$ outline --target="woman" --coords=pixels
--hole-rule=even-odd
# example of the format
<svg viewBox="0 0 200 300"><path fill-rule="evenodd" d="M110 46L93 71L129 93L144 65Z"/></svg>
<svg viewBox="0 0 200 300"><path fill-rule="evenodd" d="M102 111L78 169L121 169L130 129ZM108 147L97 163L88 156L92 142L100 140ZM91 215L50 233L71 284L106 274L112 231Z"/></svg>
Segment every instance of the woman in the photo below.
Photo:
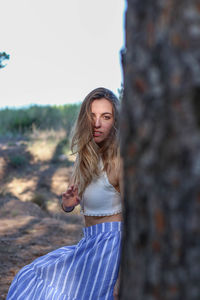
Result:
<svg viewBox="0 0 200 300"><path fill-rule="evenodd" d="M115 95L109 90L104 88L97 88L87 95L81 106L72 141L72 150L77 156L74 167L74 171L68 187L67 191L62 194L62 207L64 211L69 212L73 210L75 206L80 203L81 207L81 212L84 216L85 222L85 227L83 228L84 236L77 245L63 247L51 252L44 256L37 259L29 265L24 267L15 277L8 293L7 300L20 300L24 299L39 300L107 300L116 299L117 295L117 279L119 271L120 255L120 247L122 228L122 207L120 193L120 182L119 175L121 171L118 137L119 109L119 102Z"/></svg>

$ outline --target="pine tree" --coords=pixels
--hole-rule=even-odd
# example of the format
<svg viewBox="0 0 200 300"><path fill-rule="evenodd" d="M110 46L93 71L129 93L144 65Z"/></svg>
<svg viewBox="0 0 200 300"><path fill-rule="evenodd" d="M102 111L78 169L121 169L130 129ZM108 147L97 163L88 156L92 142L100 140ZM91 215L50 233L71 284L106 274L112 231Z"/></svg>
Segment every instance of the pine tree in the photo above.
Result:
<svg viewBox="0 0 200 300"><path fill-rule="evenodd" d="M122 149L122 154L124 161L124 237L122 251L120 299L129 300L195 300L200 299L200 2L193 0L170 1L152 0L127 0L126 25L126 50L122 57L124 74L124 91L122 103L122 119L121 123Z"/></svg>

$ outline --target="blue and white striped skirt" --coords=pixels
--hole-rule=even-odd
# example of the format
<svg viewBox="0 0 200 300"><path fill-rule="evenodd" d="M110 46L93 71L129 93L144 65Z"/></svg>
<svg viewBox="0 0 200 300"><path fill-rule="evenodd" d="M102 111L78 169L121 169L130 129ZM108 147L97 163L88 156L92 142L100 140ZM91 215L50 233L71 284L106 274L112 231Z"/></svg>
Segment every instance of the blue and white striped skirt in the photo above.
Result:
<svg viewBox="0 0 200 300"><path fill-rule="evenodd" d="M77 245L65 246L36 259L30 264L21 269L15 277L11 285L7 296L7 300L107 300L113 299L113 290L118 276L120 260L122 229L122 222L107 222L83 228L84 236Z"/></svg>

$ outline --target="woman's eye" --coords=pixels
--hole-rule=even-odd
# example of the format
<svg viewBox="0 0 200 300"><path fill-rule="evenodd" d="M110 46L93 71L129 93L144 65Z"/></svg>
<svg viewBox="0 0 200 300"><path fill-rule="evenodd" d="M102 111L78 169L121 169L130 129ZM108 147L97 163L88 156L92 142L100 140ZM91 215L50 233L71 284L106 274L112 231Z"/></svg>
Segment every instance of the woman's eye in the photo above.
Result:
<svg viewBox="0 0 200 300"><path fill-rule="evenodd" d="M108 120L112 117L108 116L104 116L105 121L106 120Z"/></svg>

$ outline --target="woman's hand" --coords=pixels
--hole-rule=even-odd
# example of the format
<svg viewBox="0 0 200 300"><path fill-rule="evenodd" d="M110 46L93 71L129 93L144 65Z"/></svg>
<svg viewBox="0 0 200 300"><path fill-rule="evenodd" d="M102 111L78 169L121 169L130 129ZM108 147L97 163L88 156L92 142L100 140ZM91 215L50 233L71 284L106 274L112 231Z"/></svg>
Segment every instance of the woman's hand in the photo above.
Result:
<svg viewBox="0 0 200 300"><path fill-rule="evenodd" d="M62 193L62 205L64 209L65 209L76 206L77 205L80 203L80 198L78 196L78 187L74 185L71 185L67 190L67 191Z"/></svg>

